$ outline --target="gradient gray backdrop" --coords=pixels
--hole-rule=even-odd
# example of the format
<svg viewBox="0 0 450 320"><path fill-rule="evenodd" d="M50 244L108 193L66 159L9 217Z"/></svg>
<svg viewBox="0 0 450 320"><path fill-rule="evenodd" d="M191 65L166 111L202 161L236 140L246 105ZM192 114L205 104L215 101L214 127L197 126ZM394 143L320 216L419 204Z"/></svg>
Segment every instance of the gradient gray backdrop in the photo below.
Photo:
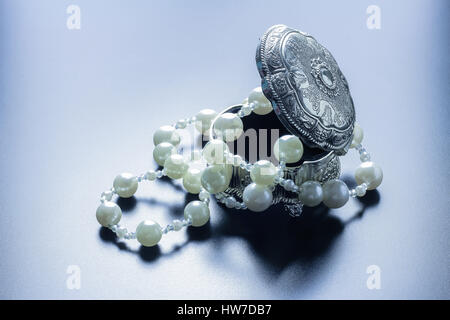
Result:
<svg viewBox="0 0 450 320"><path fill-rule="evenodd" d="M170 298L265 298L310 299L351 298L374 299L399 298L449 298L449 115L448 106L449 68L448 1L198 1L0 0L0 298L13 299ZM365 130L365 142L375 161L383 167L385 179L361 218L356 217L364 204L354 200L321 221L304 235L294 233L298 224L282 214L272 228L273 219L253 213L241 213L240 218L213 203L211 223L202 230L168 234L158 249L142 250L132 241L128 247L116 242L109 232L100 229L94 217L100 192L111 186L114 176L123 171L142 172L155 166L152 157L152 133L160 126L194 114L203 107L218 109L239 102L260 82L253 55L259 38L271 25L280 23L303 30L313 35L332 52L348 80L355 103L358 121ZM132 202L124 203L123 223L132 227L145 218L154 218L164 224L181 215L186 193L169 183L144 184ZM66 289L66 269L70 264L81 267L81 290ZM368 30L366 8L372 3L381 7L381 30ZM71 3L81 7L81 30L68 30L66 9ZM381 268L381 290L368 290L366 268L374 263ZM359 159L353 152L343 160L345 174L350 175Z"/></svg>

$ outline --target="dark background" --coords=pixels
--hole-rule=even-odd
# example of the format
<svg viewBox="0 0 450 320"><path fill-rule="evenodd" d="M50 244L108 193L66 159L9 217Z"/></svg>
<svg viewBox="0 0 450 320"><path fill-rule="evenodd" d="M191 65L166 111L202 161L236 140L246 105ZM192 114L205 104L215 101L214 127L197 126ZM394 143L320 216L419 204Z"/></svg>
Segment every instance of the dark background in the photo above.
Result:
<svg viewBox="0 0 450 320"><path fill-rule="evenodd" d="M367 299L450 298L449 289L449 121L448 100L449 72L448 1L99 1L1 1L0 6L0 298L47 299L137 298L184 299L206 298ZM158 248L142 250L135 241L119 244L108 230L99 229L95 214L100 192L110 187L115 174L125 171L140 173L156 166L152 159L152 134L158 127L192 115L206 106L218 110L241 101L260 82L253 55L259 38L270 25L280 23L309 32L332 52L350 83L358 120L365 132L364 143L384 171L384 180L378 191L370 193L363 202L353 199L340 210L308 212L296 221L276 211L266 214L226 211L213 202L211 223L203 228L168 234ZM185 202L191 200L179 186L166 181L142 185L133 200L121 202L124 212L122 223L133 229L144 218L153 218L163 224L182 215ZM81 7L81 30L66 29L66 7L72 3ZM368 30L366 8L373 3L381 8L381 30ZM66 289L67 266L78 265L81 270L81 290ZM366 268L373 264L381 268L381 290L368 290ZM342 159L344 178L350 182L359 157L353 152Z"/></svg>

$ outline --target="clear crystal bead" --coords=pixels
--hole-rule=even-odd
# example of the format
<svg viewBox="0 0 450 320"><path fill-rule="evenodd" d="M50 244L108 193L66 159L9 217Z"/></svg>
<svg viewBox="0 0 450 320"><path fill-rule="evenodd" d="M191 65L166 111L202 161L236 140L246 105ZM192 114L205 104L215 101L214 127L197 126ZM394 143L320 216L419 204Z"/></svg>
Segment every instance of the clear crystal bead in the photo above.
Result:
<svg viewBox="0 0 450 320"><path fill-rule="evenodd" d="M361 153L360 158L361 162L365 162L370 161L371 158L369 153L366 151L365 151Z"/></svg>
<svg viewBox="0 0 450 320"><path fill-rule="evenodd" d="M358 197L361 197L365 195L367 190L367 186L364 182L363 184L359 185L355 188L355 192Z"/></svg>
<svg viewBox="0 0 450 320"><path fill-rule="evenodd" d="M227 208L234 208L234 207L236 204L236 200L233 196L229 197L225 200L225 204Z"/></svg>
<svg viewBox="0 0 450 320"><path fill-rule="evenodd" d="M119 239L123 239L127 233L128 232L127 228L123 227L118 227L116 231L115 232L117 236Z"/></svg>
<svg viewBox="0 0 450 320"><path fill-rule="evenodd" d="M178 120L175 126L175 128L179 129L183 129L186 128L187 124L187 121L185 119L182 119Z"/></svg>
<svg viewBox="0 0 450 320"><path fill-rule="evenodd" d="M205 201L210 199L210 195L208 191L204 190L202 190L199 194L199 198L201 201Z"/></svg>
<svg viewBox="0 0 450 320"><path fill-rule="evenodd" d="M240 111L242 111L245 116L246 116L250 115L252 111L252 107L249 105L247 104L242 106Z"/></svg>
<svg viewBox="0 0 450 320"><path fill-rule="evenodd" d="M102 198L103 198L108 201L110 201L112 199L113 193L111 190L109 190L102 192L101 197Z"/></svg>
<svg viewBox="0 0 450 320"><path fill-rule="evenodd" d="M157 177L157 173L153 170L150 170L145 173L145 178L150 181L154 181Z"/></svg>

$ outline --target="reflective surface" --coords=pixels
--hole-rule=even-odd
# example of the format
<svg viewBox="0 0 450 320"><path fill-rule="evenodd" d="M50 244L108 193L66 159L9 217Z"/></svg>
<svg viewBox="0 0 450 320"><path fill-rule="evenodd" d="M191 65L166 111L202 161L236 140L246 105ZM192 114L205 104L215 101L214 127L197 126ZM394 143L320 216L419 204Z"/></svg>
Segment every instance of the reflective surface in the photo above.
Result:
<svg viewBox="0 0 450 320"><path fill-rule="evenodd" d="M335 1L283 1L290 10L279 10L279 2L247 1L243 4L220 1L134 1L126 5L118 1L4 1L0 2L0 171L0 234L0 298L163 298L287 298L291 299L330 298L449 298L449 215L448 47L448 1L381 1L381 30L369 30L366 26L368 1L346 1L345 6ZM116 174L128 171L139 173L156 166L152 159L152 133L159 127L196 113L206 106L217 110L240 102L261 81L253 61L258 38L270 25L281 23L310 32L334 54L350 85L358 122L365 130L364 142L374 159L384 170L384 181L378 191L371 192L361 201L351 199L347 205L337 210L308 211L296 220L275 208L270 214L238 213L211 204L211 223L204 227L167 235L158 248L140 248L135 241L126 246L98 225L95 214L100 193L110 187ZM132 199L118 201L123 211L123 223L132 228L148 217L162 224L183 216L184 202L195 199L167 179L153 184L143 184ZM81 30L67 30L67 6L76 2L81 8ZM342 161L344 177L351 185L359 157L353 151ZM366 269L373 264L381 269L381 290L368 290ZM66 284L69 265L78 265L81 271L81 290L69 290Z"/></svg>

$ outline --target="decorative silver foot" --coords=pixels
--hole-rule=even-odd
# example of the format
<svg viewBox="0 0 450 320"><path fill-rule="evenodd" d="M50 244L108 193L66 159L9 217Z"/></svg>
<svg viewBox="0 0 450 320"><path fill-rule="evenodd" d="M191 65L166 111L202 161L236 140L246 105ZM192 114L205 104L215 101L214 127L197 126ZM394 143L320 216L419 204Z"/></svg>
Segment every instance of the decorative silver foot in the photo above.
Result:
<svg viewBox="0 0 450 320"><path fill-rule="evenodd" d="M294 217L298 217L301 215L303 207L303 204L301 203L298 203L294 204L286 204L284 205L284 209L288 212L290 216Z"/></svg>

